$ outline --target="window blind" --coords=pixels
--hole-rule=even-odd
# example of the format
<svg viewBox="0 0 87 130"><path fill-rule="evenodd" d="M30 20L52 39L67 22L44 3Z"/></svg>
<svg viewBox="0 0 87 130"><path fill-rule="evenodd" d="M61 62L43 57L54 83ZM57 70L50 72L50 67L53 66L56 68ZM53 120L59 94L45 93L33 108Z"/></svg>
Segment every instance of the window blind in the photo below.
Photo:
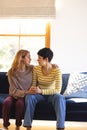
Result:
<svg viewBox="0 0 87 130"><path fill-rule="evenodd" d="M28 17L29 18L36 18L34 17L38 18L36 17L40 18L38 17L42 18L40 17L45 18L55 18L56 14L55 4L55 0L0 0L0 17L15 17L20 18L20 17L24 18Z"/></svg>

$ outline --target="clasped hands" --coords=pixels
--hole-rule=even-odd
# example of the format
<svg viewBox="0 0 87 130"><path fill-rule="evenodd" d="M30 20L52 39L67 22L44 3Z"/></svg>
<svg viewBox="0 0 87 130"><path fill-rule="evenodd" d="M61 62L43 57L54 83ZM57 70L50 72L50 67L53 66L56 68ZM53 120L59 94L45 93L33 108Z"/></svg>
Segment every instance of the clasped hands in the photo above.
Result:
<svg viewBox="0 0 87 130"><path fill-rule="evenodd" d="M41 89L37 86L31 86L29 90L29 93L32 94L36 94L40 93L41 95Z"/></svg>

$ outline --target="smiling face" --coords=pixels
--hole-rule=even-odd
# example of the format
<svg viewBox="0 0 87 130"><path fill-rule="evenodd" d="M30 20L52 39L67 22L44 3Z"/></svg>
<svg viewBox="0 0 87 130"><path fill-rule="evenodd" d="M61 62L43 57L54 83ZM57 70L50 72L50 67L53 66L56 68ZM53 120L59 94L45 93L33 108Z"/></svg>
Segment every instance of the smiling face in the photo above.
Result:
<svg viewBox="0 0 87 130"><path fill-rule="evenodd" d="M37 60L39 65L42 66L46 66L46 65L48 62L48 58L43 58L43 57L38 55L38 59Z"/></svg>
<svg viewBox="0 0 87 130"><path fill-rule="evenodd" d="M31 60L30 53L27 53L23 60L24 60L25 65L30 65Z"/></svg>

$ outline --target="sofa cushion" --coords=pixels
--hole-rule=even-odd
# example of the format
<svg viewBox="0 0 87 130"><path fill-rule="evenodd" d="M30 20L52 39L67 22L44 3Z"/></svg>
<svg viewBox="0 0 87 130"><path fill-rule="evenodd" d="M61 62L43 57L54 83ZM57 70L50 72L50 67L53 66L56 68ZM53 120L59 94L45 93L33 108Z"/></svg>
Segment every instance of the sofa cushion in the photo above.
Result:
<svg viewBox="0 0 87 130"><path fill-rule="evenodd" d="M70 111L87 111L87 98L69 98L67 99L66 100L67 109L68 113ZM81 108L81 106L82 106L82 107Z"/></svg>
<svg viewBox="0 0 87 130"><path fill-rule="evenodd" d="M8 94L9 92L9 86L8 79L6 73L7 72L0 72L0 93L4 94Z"/></svg>
<svg viewBox="0 0 87 130"><path fill-rule="evenodd" d="M67 87L64 93L64 96L69 98L70 97L82 97L87 98L87 75L85 74L78 73L74 73L72 74L71 74L69 79Z"/></svg>
<svg viewBox="0 0 87 130"><path fill-rule="evenodd" d="M3 103L4 99L9 95L7 94L1 94L0 92L0 104Z"/></svg>
<svg viewBox="0 0 87 130"><path fill-rule="evenodd" d="M35 110L34 117L35 120L39 120L37 119L42 120L56 120L56 116L55 111L51 103L44 101L39 101L41 102L37 103ZM47 116L46 117L46 115L47 115Z"/></svg>
<svg viewBox="0 0 87 130"><path fill-rule="evenodd" d="M66 100L66 109L67 107L66 112L66 121L87 121L87 99L85 98L69 98L67 99Z"/></svg>
<svg viewBox="0 0 87 130"><path fill-rule="evenodd" d="M70 74L68 73L64 74L62 74L62 86L61 93L62 95L65 91L68 83L68 81Z"/></svg>

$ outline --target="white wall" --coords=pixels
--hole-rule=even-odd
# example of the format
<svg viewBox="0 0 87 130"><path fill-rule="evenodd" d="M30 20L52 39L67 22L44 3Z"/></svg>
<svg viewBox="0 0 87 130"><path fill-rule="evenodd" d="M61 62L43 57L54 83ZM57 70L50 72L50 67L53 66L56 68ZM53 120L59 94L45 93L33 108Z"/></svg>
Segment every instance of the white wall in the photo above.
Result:
<svg viewBox="0 0 87 130"><path fill-rule="evenodd" d="M56 15L57 15L55 20L52 21L52 25L51 36L52 37L51 42L51 48L53 49L54 53L54 57L53 62L57 63L65 74L66 72L81 71L87 71L87 0L59 0L60 4L60 8L58 9L57 10Z"/></svg>

